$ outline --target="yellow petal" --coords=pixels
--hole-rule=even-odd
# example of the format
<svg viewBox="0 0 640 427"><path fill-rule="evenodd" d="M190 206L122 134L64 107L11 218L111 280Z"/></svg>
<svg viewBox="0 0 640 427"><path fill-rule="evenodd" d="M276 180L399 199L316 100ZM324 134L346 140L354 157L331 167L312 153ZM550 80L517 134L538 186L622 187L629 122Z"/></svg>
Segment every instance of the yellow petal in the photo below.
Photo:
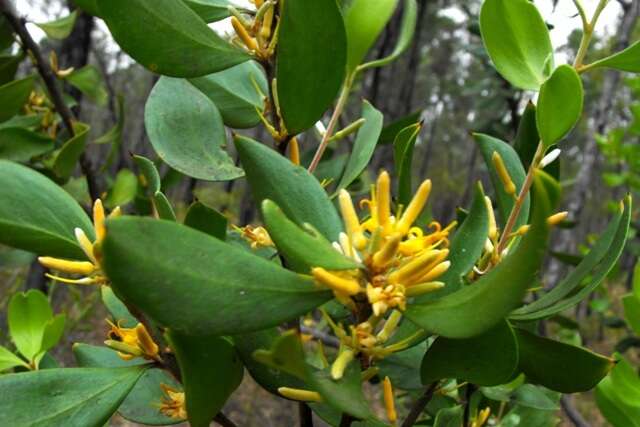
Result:
<svg viewBox="0 0 640 427"><path fill-rule="evenodd" d="M392 384L388 376L385 376L383 383L384 400L387 417L393 425L397 420L397 415L395 407Z"/></svg>
<svg viewBox="0 0 640 427"><path fill-rule="evenodd" d="M407 288L405 292L407 297L412 297L420 295L438 290L444 287L446 285L442 282L425 282L427 283L422 283L411 286Z"/></svg>
<svg viewBox="0 0 640 427"><path fill-rule="evenodd" d="M396 234L389 237L380 250L373 255L373 268L378 270L383 268L391 262L395 256L398 250L402 237L400 234Z"/></svg>
<svg viewBox="0 0 640 427"><path fill-rule="evenodd" d="M96 237L96 241L100 242L104 238L105 232L104 222L105 218L105 213L103 205L100 199L96 199L94 203L93 210L93 219Z"/></svg>
<svg viewBox="0 0 640 427"><path fill-rule="evenodd" d="M431 180L425 180L420 186L398 223L396 227L396 230L404 235L408 232L411 226L419 216L427 202L431 191L432 185Z"/></svg>
<svg viewBox="0 0 640 427"><path fill-rule="evenodd" d="M281 395L289 399L300 401L311 402L317 402L319 403L323 401L319 393L312 391L300 389L291 388L287 387L279 387L278 391Z"/></svg>
<svg viewBox="0 0 640 427"><path fill-rule="evenodd" d="M72 261L49 257L39 257L38 260L44 267L63 272L72 274L89 275L93 273L95 269L94 264L84 261Z"/></svg>
<svg viewBox="0 0 640 427"><path fill-rule="evenodd" d="M77 240L81 248L92 263L97 265L98 264L93 252L93 244L88 238L83 230L79 228L75 228L74 232Z"/></svg>
<svg viewBox="0 0 640 427"><path fill-rule="evenodd" d="M489 233L488 235L491 240L495 240L497 237L497 226L494 212L492 203L489 197L485 196L485 202L489 219Z"/></svg>
<svg viewBox="0 0 640 427"><path fill-rule="evenodd" d="M388 232L391 226L390 221L391 214L390 213L390 205L391 201L390 196L390 179L389 174L384 170L379 176L377 182L377 187L378 205L377 203L378 219L379 223L382 228L384 233Z"/></svg>
<svg viewBox="0 0 640 427"><path fill-rule="evenodd" d="M432 269L425 275L420 278L420 282L430 282L441 276L443 274L448 270L451 264L450 261L444 261L437 265Z"/></svg>
<svg viewBox="0 0 640 427"><path fill-rule="evenodd" d="M503 185L505 192L510 195L515 195L516 187L508 171L500 154L496 151L494 151L492 157L492 162L499 178Z"/></svg>
<svg viewBox="0 0 640 427"><path fill-rule="evenodd" d="M448 250L430 250L418 256L389 275L388 280L391 283L407 283L413 278L419 277L424 273L426 268L445 251L448 255Z"/></svg>
<svg viewBox="0 0 640 427"><path fill-rule="evenodd" d="M555 214L547 218L547 223L549 226L553 226L557 225L563 221L568 217L568 212L564 211Z"/></svg>
<svg viewBox="0 0 640 427"><path fill-rule="evenodd" d="M326 286L338 292L345 293L349 295L355 295L359 293L361 289L358 280L345 278L336 275L320 267L312 268L312 274L317 281Z"/></svg>
<svg viewBox="0 0 640 427"><path fill-rule="evenodd" d="M341 352L336 359L331 367L331 375L334 380L338 380L342 378L345 370L348 365L354 358L354 353L351 349L346 349Z"/></svg>
<svg viewBox="0 0 640 427"><path fill-rule="evenodd" d="M347 234L353 246L354 246L359 250L363 250L366 240L363 235L361 226L350 195L346 190L342 189L339 193L338 199L341 213L345 226Z"/></svg>

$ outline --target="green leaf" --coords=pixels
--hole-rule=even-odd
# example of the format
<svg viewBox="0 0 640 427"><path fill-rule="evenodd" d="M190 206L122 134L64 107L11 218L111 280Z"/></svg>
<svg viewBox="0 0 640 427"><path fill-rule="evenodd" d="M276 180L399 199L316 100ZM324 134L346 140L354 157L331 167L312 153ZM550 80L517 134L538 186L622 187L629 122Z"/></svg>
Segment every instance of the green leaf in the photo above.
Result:
<svg viewBox="0 0 640 427"><path fill-rule="evenodd" d="M462 406L458 405L453 407L440 409L436 415L434 422L434 427L460 427L463 423L463 411Z"/></svg>
<svg viewBox="0 0 640 427"><path fill-rule="evenodd" d="M254 351L253 356L254 359L265 365L278 370L302 380L306 379L307 373L304 351L301 343L299 334L294 330L289 330L280 335L276 334L268 340L260 339L269 344L269 349L263 348Z"/></svg>
<svg viewBox="0 0 640 427"><path fill-rule="evenodd" d="M0 158L18 162L27 162L33 158L41 155L53 150L54 146L54 141L49 137L43 134L19 127L4 127L0 129Z"/></svg>
<svg viewBox="0 0 640 427"><path fill-rule="evenodd" d="M64 330L66 320L66 316L63 314L58 314L50 319L44 326L42 337L42 342L40 347L40 351L45 352L56 346L62 337Z"/></svg>
<svg viewBox="0 0 640 427"><path fill-rule="evenodd" d="M324 189L313 175L309 174L307 170L294 164L273 150L253 140L238 136L234 141L236 146L256 203L261 203L265 198L273 201L283 210L287 217L299 225L306 223L310 224L319 231L330 241L337 241L339 233L343 230L339 216Z"/></svg>
<svg viewBox="0 0 640 427"><path fill-rule="evenodd" d="M309 224L303 225L306 229L301 228L286 217L282 210L271 200L266 199L262 203L262 211L267 229L279 252L286 259L288 267L297 272L309 274L312 267L320 267L330 270L342 270L355 269L359 267L356 262L344 256L333 247L330 242Z"/></svg>
<svg viewBox="0 0 640 427"><path fill-rule="evenodd" d="M4 16L0 16L0 50L6 50L10 48L13 44L15 42L15 38L13 30L11 26L7 20Z"/></svg>
<svg viewBox="0 0 640 427"><path fill-rule="evenodd" d="M610 56L599 60L587 66L589 69L605 67L629 72L638 73L640 72L640 41L637 41L625 49Z"/></svg>
<svg viewBox="0 0 640 427"><path fill-rule="evenodd" d="M521 116L513 146L519 157L524 168L528 168L532 161L540 141L540 137L538 133L536 121L536 107L533 103L529 102Z"/></svg>
<svg viewBox="0 0 640 427"><path fill-rule="evenodd" d="M98 0L71 0L74 4L84 11L94 16L99 17L100 13L98 7Z"/></svg>
<svg viewBox="0 0 640 427"><path fill-rule="evenodd" d="M216 210L209 207L198 201L195 201L189 208L184 220L184 224L190 227L203 232L223 241L226 239L226 235L228 223L227 218Z"/></svg>
<svg viewBox="0 0 640 427"><path fill-rule="evenodd" d="M125 217L107 221L107 235L103 243L104 267L115 291L126 301L138 307L160 324L177 332L198 335L243 333L274 326L307 312L331 298L331 293L316 288L310 279L285 270L272 263L236 247L180 224L146 218ZM255 310L259 304L268 306L270 310ZM216 316L211 315L212 306L216 311Z"/></svg>
<svg viewBox="0 0 640 427"><path fill-rule="evenodd" d="M376 67L379 67L387 65L399 58L409 47L416 31L418 6L416 0L405 0L404 4L402 21L400 25L400 32L395 46L391 54L384 58L368 62L357 67L360 71Z"/></svg>
<svg viewBox="0 0 640 427"><path fill-rule="evenodd" d="M220 37L192 10L184 2L172 0L97 0L100 16L104 19L117 43L136 61L153 72L174 77L196 77L220 71L248 60L249 56Z"/></svg>
<svg viewBox="0 0 640 427"><path fill-rule="evenodd" d="M380 0L373 3L366 0L352 0L346 10L344 19L347 35L348 46L347 65L347 69L349 73L356 69L362 62L365 58L366 54L373 45L393 14L399 0Z"/></svg>
<svg viewBox="0 0 640 427"><path fill-rule="evenodd" d="M340 380L334 380L330 373L330 368L322 370L317 370L309 366L307 368L309 372L307 377L309 385L320 394L326 403L336 409L360 419L365 419L372 418L373 414L367 403L362 390L361 373L359 363L354 361L349 364Z"/></svg>
<svg viewBox="0 0 640 427"><path fill-rule="evenodd" d="M422 123L418 123L409 126L398 133L394 141L394 161L396 172L398 176L398 203L402 205L407 206L411 199L413 193L411 180L412 174L413 153L416 140L422 128Z"/></svg>
<svg viewBox="0 0 640 427"><path fill-rule="evenodd" d="M121 368L79 368L51 369L0 376L0 394L4 397L0 402L0 424L16 426L49 426L54 427L62 425L87 426L101 426L107 422L144 372L144 368L138 366Z"/></svg>
<svg viewBox="0 0 640 427"><path fill-rule="evenodd" d="M427 384L446 378L454 378L482 386L492 386L506 383L511 379L518 365L518 346L514 332L507 321L501 321L493 328L478 336L468 339L449 339L441 336L437 338L429 348L422 361L421 374L422 383Z"/></svg>
<svg viewBox="0 0 640 427"><path fill-rule="evenodd" d="M390 144L394 142L398 133L407 127L420 121L420 118L422 114L422 110L419 110L412 113L399 119L384 126L380 135L378 142L379 145L383 145Z"/></svg>
<svg viewBox="0 0 640 427"><path fill-rule="evenodd" d="M44 255L80 259L84 260L85 256L75 239L74 228L79 227L92 239L94 235L92 223L82 209L70 195L46 177L26 167L10 162L0 160L0 198L3 202L0 206L0 242L10 246Z"/></svg>
<svg viewBox="0 0 640 427"><path fill-rule="evenodd" d="M497 206L500 220L500 224L505 225L515 203L514 197L506 192L503 185L493 164L492 157L494 152L500 154L507 170L516 187L517 194L521 189L526 177L526 172L518 155L514 149L508 144L496 138L483 134L473 134L474 138L479 147L484 160L487 166L497 199ZM530 203L530 197L528 194L522 206L521 211L513 230L515 230L522 225L526 224L529 217Z"/></svg>
<svg viewBox="0 0 640 427"><path fill-rule="evenodd" d="M636 335L640 335L640 300L633 294L627 294L622 299L624 310L625 319L629 325Z"/></svg>
<svg viewBox="0 0 640 427"><path fill-rule="evenodd" d="M216 22L228 17L230 15L228 7L232 5L229 1L225 0L182 0L185 4L199 16L203 20L208 23Z"/></svg>
<svg viewBox="0 0 640 427"><path fill-rule="evenodd" d="M134 173L128 169L121 169L117 174L114 182L105 200L105 206L110 209L113 209L118 206L123 206L128 204L134 200L137 194L138 186L138 179Z"/></svg>
<svg viewBox="0 0 640 427"><path fill-rule="evenodd" d="M65 179L69 178L73 172L81 156L85 149L89 130L90 129L88 125L81 123L76 123L74 126L75 135L66 142L58 152L55 158L53 166L53 170L58 177Z"/></svg>
<svg viewBox="0 0 640 427"><path fill-rule="evenodd" d="M199 179L214 181L232 180L243 175L223 148L226 142L224 126L219 111L211 100L186 80L162 77L155 85L147 101L145 108L145 125L151 142L157 154L171 167L189 176Z"/></svg>
<svg viewBox="0 0 640 427"><path fill-rule="evenodd" d="M25 368L29 366L23 360L3 346L0 346L0 372L16 367L21 366Z"/></svg>
<svg viewBox="0 0 640 427"><path fill-rule="evenodd" d="M152 198L152 202L156 210L157 215L161 219L169 221L176 221L177 219L174 210L166 196L161 192L156 192Z"/></svg>
<svg viewBox="0 0 640 427"><path fill-rule="evenodd" d="M225 125L235 128L251 128L259 123L260 119L256 110L262 111L264 107L263 96L256 90L256 85L264 95L269 93L268 83L264 71L260 65L253 61L248 61L223 71L206 76L190 79L189 82L209 98L219 110Z"/></svg>
<svg viewBox="0 0 640 427"><path fill-rule="evenodd" d="M99 70L94 65L87 65L74 71L64 78L66 81L79 90L90 100L100 106L106 106L108 101L109 95L105 84Z"/></svg>
<svg viewBox="0 0 640 427"><path fill-rule="evenodd" d="M584 100L584 92L581 79L575 69L569 65L560 65L553 73L549 79L545 81L540 90L536 115L537 128L542 141L546 147L558 142L571 131L580 119L582 112Z"/></svg>
<svg viewBox="0 0 640 427"><path fill-rule="evenodd" d="M53 318L53 314L47 298L42 292L35 290L31 290L26 293L18 293L13 296L10 301L8 311L8 325L12 339L20 353L28 360L33 360L37 354L41 351L45 329L49 321Z"/></svg>
<svg viewBox="0 0 640 427"><path fill-rule="evenodd" d="M281 113L289 134L297 134L313 126L331 105L344 80L347 57L347 37L342 16L335 0L317 0L313 1L291 0L282 4L277 55L277 92Z"/></svg>
<svg viewBox="0 0 640 427"><path fill-rule="evenodd" d="M0 123L6 121L14 116L18 114L27 101L34 87L35 77L33 76L29 76L19 80L15 80L1 86L0 87Z"/></svg>
<svg viewBox="0 0 640 427"><path fill-rule="evenodd" d="M372 157L379 137L382 129L383 119L383 114L372 106L368 101L363 100L362 117L366 120L364 124L358 131L351 154L343 174L337 187L338 190L348 187L367 167Z"/></svg>
<svg viewBox="0 0 640 427"><path fill-rule="evenodd" d="M117 297L109 286L103 285L101 288L101 299L103 303L112 317L113 322L116 323L120 322L123 327L132 328L137 325L138 321L129 311L123 302Z"/></svg>
<svg viewBox="0 0 640 427"><path fill-rule="evenodd" d="M519 369L526 375L528 381L542 385L552 390L565 393L585 392L595 387L598 383L616 365L614 360L597 354L583 348L570 345L544 338L520 329L516 329L516 334L520 351Z"/></svg>
<svg viewBox="0 0 640 427"><path fill-rule="evenodd" d="M380 370L378 376L382 378L386 376L390 378L394 388L404 390L421 390L424 388L419 376L415 374L419 372L421 364L428 345L424 341L403 351L394 353L377 362L376 365Z"/></svg>
<svg viewBox="0 0 640 427"><path fill-rule="evenodd" d="M545 393L541 387L538 387L531 384L523 384L514 392L514 403L526 407L540 410L555 411L559 409L559 405Z"/></svg>
<svg viewBox="0 0 640 427"><path fill-rule="evenodd" d="M513 85L519 88L529 90L538 90L544 82L553 68L553 50L547 26L535 5L527 0L484 0L480 14L480 27L484 44L498 72Z"/></svg>
<svg viewBox="0 0 640 427"><path fill-rule="evenodd" d="M24 56L23 54L12 55L7 53L0 53L0 85L3 85L12 81L15 77L18 67Z"/></svg>
<svg viewBox="0 0 640 427"><path fill-rule="evenodd" d="M613 369L610 374L610 378L616 389L617 393L626 404L640 408L640 377L636 369L628 360L621 358Z"/></svg>
<svg viewBox="0 0 640 427"><path fill-rule="evenodd" d="M52 39L61 40L67 38L71 33L74 27L76 20L77 16L77 12L73 11L68 15L64 17L45 23L36 23L37 26L45 32L48 37Z"/></svg>
<svg viewBox="0 0 640 427"><path fill-rule="evenodd" d="M161 181L159 173L154 163L150 160L142 156L134 155L133 158L141 173L144 177L146 181L146 185L148 188L151 195L161 191Z"/></svg>
<svg viewBox="0 0 640 427"><path fill-rule="evenodd" d="M542 262L548 233L546 219L550 211L548 200L543 187L536 181L534 194L536 201L534 208L532 226L515 250L505 258L495 267L476 282L456 292L436 300L421 304L409 305L405 314L413 322L425 330L450 338L467 338L479 335L493 327L521 302L527 290L535 279L538 270Z"/></svg>
<svg viewBox="0 0 640 427"><path fill-rule="evenodd" d="M620 396L617 389L610 377L605 377L598 385L595 392L595 399L600 412L613 427L640 427L640 407L636 405L628 405Z"/></svg>
<svg viewBox="0 0 640 427"><path fill-rule="evenodd" d="M175 354L179 364L185 392L187 414L190 425L194 427L207 427L233 392L241 383L244 370L241 362L232 344L227 338L214 336L191 337L170 331L168 335L171 347Z"/></svg>

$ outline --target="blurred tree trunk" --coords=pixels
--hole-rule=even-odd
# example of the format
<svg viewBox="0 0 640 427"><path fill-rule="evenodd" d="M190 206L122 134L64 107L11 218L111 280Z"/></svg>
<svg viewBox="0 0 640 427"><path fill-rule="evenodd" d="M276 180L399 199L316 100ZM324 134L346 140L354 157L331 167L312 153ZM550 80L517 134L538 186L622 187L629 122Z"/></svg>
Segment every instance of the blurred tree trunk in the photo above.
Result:
<svg viewBox="0 0 640 427"><path fill-rule="evenodd" d="M92 16L80 10L72 33L63 42L59 53L59 57L61 68L73 67L75 69L79 69L88 64L92 41L92 32L95 24ZM75 98L78 103L74 112L79 115L81 107L82 93L78 90L72 87L67 87L66 90ZM70 11L76 10L76 6L68 0L67 5Z"/></svg>

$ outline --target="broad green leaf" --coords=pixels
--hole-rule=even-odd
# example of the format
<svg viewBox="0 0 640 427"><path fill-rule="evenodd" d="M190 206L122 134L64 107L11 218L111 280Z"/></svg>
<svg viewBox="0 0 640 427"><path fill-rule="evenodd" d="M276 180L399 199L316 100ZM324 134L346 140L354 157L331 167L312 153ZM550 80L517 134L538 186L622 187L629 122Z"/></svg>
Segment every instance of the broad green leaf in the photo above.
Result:
<svg viewBox="0 0 640 427"><path fill-rule="evenodd" d="M471 208L466 218L451 240L448 259L452 263L447 272L438 279L446 284L443 289L416 298L416 302L423 302L436 299L460 290L463 286L463 276L471 270L482 254L489 232L489 218L482 187L478 183Z"/></svg>
<svg viewBox="0 0 640 427"><path fill-rule="evenodd" d="M33 158L41 155L53 150L54 146L54 141L49 137L43 134L19 127L4 127L0 129L0 158L18 162L27 162Z"/></svg>
<svg viewBox="0 0 640 427"><path fill-rule="evenodd" d="M518 365L518 346L514 332L507 321L501 321L496 326L482 334L468 339L450 339L443 337L438 337L429 348L422 361L421 373L422 383L427 384L446 378L454 378L482 386L493 386L506 383L511 379Z"/></svg>
<svg viewBox="0 0 640 427"><path fill-rule="evenodd" d="M372 106L368 101L364 100L362 110L362 117L366 120L364 124L358 131L351 154L343 174L337 187L338 190L348 187L366 168L372 157L379 137L382 129L383 119L383 114Z"/></svg>
<svg viewBox="0 0 640 427"><path fill-rule="evenodd" d="M270 262L253 255L239 248L177 223L146 218L123 217L107 221L107 235L103 243L104 267L115 291L126 301L138 307L160 324L177 332L197 335L226 334L249 332L277 325L305 313L330 299L331 293L317 288L310 279L285 270ZM256 310L257 305L269 306L269 310ZM210 315L213 308L217 311L215 316Z"/></svg>
<svg viewBox="0 0 640 427"><path fill-rule="evenodd" d="M297 272L309 274L312 267L320 267L330 270L341 270L356 269L360 266L354 261L344 256L333 247L330 242L309 224L303 225L304 229L300 227L286 217L285 213L272 201L267 199L262 202L262 213L270 236L276 245L280 254L286 259L288 267Z"/></svg>
<svg viewBox="0 0 640 427"><path fill-rule="evenodd" d="M569 65L560 65L553 73L549 79L545 81L540 90L536 115L537 128L542 141L546 147L558 142L570 132L580 119L582 112L584 100L584 92L581 79L575 69Z"/></svg>
<svg viewBox="0 0 640 427"><path fill-rule="evenodd" d="M242 364L231 342L226 337L210 336L192 337L169 331L168 336L171 347L177 358L185 391L186 407L189 422L192 427L207 427L233 392L241 383L244 371Z"/></svg>
<svg viewBox="0 0 640 427"><path fill-rule="evenodd" d="M474 283L456 292L436 300L421 304L409 305L405 314L410 320L429 332L435 333L448 338L467 338L479 335L493 327L521 302L527 290L535 279L538 270L542 262L548 233L546 219L550 211L548 200L543 187L536 181L534 194L536 201L533 213L532 227L523 238L517 248L490 271Z"/></svg>
<svg viewBox="0 0 640 427"><path fill-rule="evenodd" d="M571 393L588 391L597 385L615 365L615 360L597 354L583 348L570 345L539 336L520 329L515 329L520 352L519 368L526 376L528 381L542 385L552 390L564 393Z"/></svg>
<svg viewBox="0 0 640 427"><path fill-rule="evenodd" d="M58 177L65 179L69 178L76 167L77 163L85 149L89 130L90 129L88 125L81 123L73 124L75 135L67 141L56 154L53 166L53 170Z"/></svg>
<svg viewBox="0 0 640 427"><path fill-rule="evenodd" d="M606 67L628 72L639 73L640 71L640 41L637 41L625 49L610 56L596 61L588 66L589 69L593 68Z"/></svg>
<svg viewBox="0 0 640 427"><path fill-rule="evenodd" d="M140 172L144 177L148 188L151 195L161 191L161 181L159 173L154 163L150 160L142 156L134 155L133 159L140 171Z"/></svg>
<svg viewBox="0 0 640 427"><path fill-rule="evenodd" d="M44 326L41 345L41 353L49 350L58 344L63 334L66 320L66 316L63 314L58 314L50 319Z"/></svg>
<svg viewBox="0 0 640 427"><path fill-rule="evenodd" d="M347 37L342 16L335 0L291 0L281 5L279 36L277 55L277 93L281 111L287 129L290 134L297 134L313 126L332 104L344 80L347 57Z"/></svg>
<svg viewBox="0 0 640 427"><path fill-rule="evenodd" d="M208 234L221 240L225 240L227 231L228 221L226 217L216 210L209 207L198 201L195 201L189 208L184 220L184 224L190 227Z"/></svg>
<svg viewBox="0 0 640 427"><path fill-rule="evenodd" d="M421 343L402 351L394 353L377 362L376 365L380 370L378 376L382 378L386 376L390 378L394 388L404 390L423 390L423 386L418 373L427 348L426 342L422 341Z"/></svg>
<svg viewBox="0 0 640 427"><path fill-rule="evenodd" d="M71 33L74 27L76 20L77 16L77 12L73 11L68 15L64 17L49 22L43 23L37 23L36 25L45 32L48 37L52 39L61 40L67 38Z"/></svg>
<svg viewBox="0 0 640 427"><path fill-rule="evenodd" d="M14 33L11 26L7 20L4 16L0 16L0 50L5 50L9 48L14 44L15 38Z"/></svg>
<svg viewBox="0 0 640 427"><path fill-rule="evenodd" d="M100 13L98 7L98 0L71 0L74 4L84 11L94 16L99 17Z"/></svg>
<svg viewBox="0 0 640 427"><path fill-rule="evenodd" d="M458 405L453 407L440 409L436 415L434 422L434 427L460 427L463 423L463 410L462 406Z"/></svg>
<svg viewBox="0 0 640 427"><path fill-rule="evenodd" d="M610 374L610 378L617 391L618 396L627 404L640 408L640 375L637 370L627 359L621 358L612 370Z"/></svg>
<svg viewBox="0 0 640 427"><path fill-rule="evenodd" d="M514 403L518 405L541 410L554 411L559 409L559 405L554 400L548 396L548 390L546 394L542 388L531 384L523 384L514 392Z"/></svg>
<svg viewBox="0 0 640 427"><path fill-rule="evenodd" d="M398 133L394 141L394 161L397 177L398 175L398 191L397 196L399 204L407 206L411 199L413 194L412 185L412 168L414 147L418 136L422 128L422 124L418 123L409 126Z"/></svg>
<svg viewBox="0 0 640 427"><path fill-rule="evenodd" d="M29 76L19 80L15 80L1 86L0 87L0 123L6 121L14 116L18 114L27 101L34 87L35 77L33 76Z"/></svg>
<svg viewBox="0 0 640 427"><path fill-rule="evenodd" d="M350 4L346 9L344 18L348 44L347 65L347 69L349 73L356 69L362 62L365 58L366 54L373 45L393 14L399 0L380 0L373 2L366 0L352 0Z"/></svg>
<svg viewBox="0 0 640 427"><path fill-rule="evenodd" d="M92 223L82 209L70 195L47 178L28 168L15 163L0 160L0 201L0 239L1 243L14 247L44 255L80 259L86 257L75 240L74 228L79 227L92 239L94 235Z"/></svg>
<svg viewBox="0 0 640 427"><path fill-rule="evenodd" d="M28 364L26 362L3 346L0 346L0 373L9 369L20 366L27 368Z"/></svg>
<svg viewBox="0 0 640 427"><path fill-rule="evenodd" d="M152 202L155 208L158 218L169 221L176 221L177 219L175 213L171 204L166 196L161 192L156 192L152 197Z"/></svg>
<svg viewBox="0 0 640 427"><path fill-rule="evenodd" d="M121 169L117 174L110 190L109 191L105 200L105 206L110 209L114 209L115 207L127 205L135 199L138 189L138 180L135 174L128 169Z"/></svg>
<svg viewBox="0 0 640 427"><path fill-rule="evenodd" d="M309 385L320 394L326 403L336 409L360 419L365 419L372 418L373 415L363 394L361 378L361 372L359 363L353 361L346 369L343 377L339 380L335 380L331 377L330 368L320 370L307 366L308 374L307 376Z"/></svg>
<svg viewBox="0 0 640 427"><path fill-rule="evenodd" d="M540 137L538 133L536 121L536 107L533 103L529 102L521 116L513 146L519 157L525 169L527 169L532 161L540 141Z"/></svg>
<svg viewBox="0 0 640 427"><path fill-rule="evenodd" d="M633 294L628 294L622 298L622 303L623 303L625 319L629 325L636 335L640 335L640 300Z"/></svg>
<svg viewBox="0 0 640 427"><path fill-rule="evenodd" d="M378 143L380 145L390 144L394 142L397 135L401 131L407 127L420 121L422 113L421 109L386 125L383 128L379 138Z"/></svg>
<svg viewBox="0 0 640 427"><path fill-rule="evenodd" d="M299 334L294 330L289 330L280 335L267 340L269 345L269 349L263 348L254 351L253 356L254 359L265 365L278 370L302 380L306 379L307 375L307 367L304 352Z"/></svg>
<svg viewBox="0 0 640 427"><path fill-rule="evenodd" d="M400 27L400 32L395 46L392 52L387 57L365 63L360 66L358 70L364 70L375 67L385 66L399 58L409 47L414 36L416 28L418 5L416 0L405 0L404 4L402 21Z"/></svg>
<svg viewBox="0 0 640 427"><path fill-rule="evenodd" d="M322 403L308 403L309 406L315 414L327 424L332 427L339 427L342 420L342 412L330 405ZM365 420L355 420L349 425L352 427L389 427L389 424L384 423L374 418L370 418Z"/></svg>
<svg viewBox="0 0 640 427"><path fill-rule="evenodd" d="M228 17L230 14L228 7L232 5L228 0L182 0L185 4L197 14L203 20L208 23L216 22Z"/></svg>
<svg viewBox="0 0 640 427"><path fill-rule="evenodd" d="M610 377L605 377L598 385L595 392L595 399L600 412L613 427L640 427L640 406L636 405L629 405L622 400L615 385Z"/></svg>
<svg viewBox="0 0 640 427"><path fill-rule="evenodd" d="M15 77L18 67L24 56L23 54L12 55L7 53L0 53L0 85L3 85L13 80Z"/></svg>
<svg viewBox="0 0 640 427"><path fill-rule="evenodd" d="M145 108L145 126L151 142L157 154L171 167L189 176L199 179L214 181L232 180L243 175L223 148L226 142L224 126L219 111L211 100L186 80L162 77L155 85L147 101Z"/></svg>
<svg viewBox="0 0 640 427"><path fill-rule="evenodd" d="M337 241L339 233L343 230L339 216L324 189L317 180L303 168L294 164L273 150L253 140L237 136L234 141L254 197L255 203L260 203L265 199L269 199L275 202L284 212L288 218L300 225L306 222L310 224L323 234L330 241Z"/></svg>
<svg viewBox="0 0 640 427"><path fill-rule="evenodd" d="M135 60L153 72L174 77L196 77L220 71L248 60L249 56L220 37L191 9L184 2L172 0L97 0L100 16L104 19L117 43Z"/></svg>
<svg viewBox="0 0 640 427"><path fill-rule="evenodd" d="M143 367L128 367L124 368L79 368L51 369L0 376L0 394L4 397L0 402L0 424L16 426L47 426L56 427L61 425L84 426L100 426L106 423L144 372Z"/></svg>
<svg viewBox="0 0 640 427"><path fill-rule="evenodd" d="M26 293L18 293L13 296L10 301L8 311L8 324L11 337L19 352L28 360L33 360L37 354L41 351L45 329L49 321L53 318L53 314L47 298L42 292L35 290L31 290Z"/></svg>
<svg viewBox="0 0 640 427"><path fill-rule="evenodd" d="M553 50L547 26L535 5L527 0L485 0L482 6L480 14L480 27L484 44L498 72L513 85L521 89L532 90L538 90L548 76L554 65Z"/></svg>
<svg viewBox="0 0 640 427"><path fill-rule="evenodd" d="M263 111L264 105L263 94L269 94L269 86L264 72L261 66L253 61L248 61L223 71L206 76L190 79L189 82L209 98L219 110L225 125L235 128L251 128L259 123L260 119L256 110Z"/></svg>
<svg viewBox="0 0 640 427"><path fill-rule="evenodd" d="M79 69L75 70L64 79L79 90L93 102L101 106L106 106L107 104L109 95L107 89L100 72L94 65L87 65Z"/></svg>
<svg viewBox="0 0 640 427"><path fill-rule="evenodd" d="M101 299L111 316L114 323L120 323L121 326L129 328L133 328L137 325L138 321L129 311L123 302L117 297L109 286L103 285L101 288Z"/></svg>
<svg viewBox="0 0 640 427"><path fill-rule="evenodd" d="M506 192L503 185L493 164L492 157L494 152L500 154L507 170L516 187L516 194L520 191L525 180L526 172L518 155L514 149L508 144L496 138L483 134L473 134L474 138L479 147L484 160L487 166L497 199L497 207L501 225L505 224L515 203L514 197ZM530 203L530 196L527 195L514 229L526 224L529 217Z"/></svg>
<svg viewBox="0 0 640 427"><path fill-rule="evenodd" d="M640 261L637 261L633 273L632 283L633 291L634 295L639 299L640 299Z"/></svg>
<svg viewBox="0 0 640 427"><path fill-rule="evenodd" d="M626 243L631 215L631 200L628 196L624 202L624 210L611 244L607 246L607 241L610 241L613 228L612 224L591 251L596 251L592 259L588 254L579 266L584 264L584 268L577 268L560 284L550 292L548 298L546 295L540 298L542 307L541 309L535 301L532 309L527 306L512 313L509 317L514 320L535 320L545 318L561 312L573 306L589 295L607 276L616 263L622 252ZM572 293L588 276L590 281L576 292ZM617 222L616 218L612 222Z"/></svg>

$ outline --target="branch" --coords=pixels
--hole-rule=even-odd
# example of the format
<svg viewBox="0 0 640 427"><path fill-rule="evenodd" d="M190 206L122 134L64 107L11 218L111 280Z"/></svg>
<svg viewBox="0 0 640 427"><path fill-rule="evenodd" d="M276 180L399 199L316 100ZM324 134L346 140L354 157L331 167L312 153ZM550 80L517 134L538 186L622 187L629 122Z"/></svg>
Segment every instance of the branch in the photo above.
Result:
<svg viewBox="0 0 640 427"><path fill-rule="evenodd" d="M424 393L415 403L411 409L410 412L404 421L401 427L410 427L414 425L418 418L432 398L438 382L437 381L430 384L426 389Z"/></svg>
<svg viewBox="0 0 640 427"><path fill-rule="evenodd" d="M235 423L225 416L224 413L220 412L215 416L214 421L223 427L237 427Z"/></svg>
<svg viewBox="0 0 640 427"><path fill-rule="evenodd" d="M313 415L310 407L304 402L300 402L298 403L300 423L300 427L314 427L313 420Z"/></svg>
<svg viewBox="0 0 640 427"><path fill-rule="evenodd" d="M569 419L574 425L576 427L592 427L582 416L579 412L573 405L569 396L567 395L563 395L560 402L563 410Z"/></svg>
<svg viewBox="0 0 640 427"><path fill-rule="evenodd" d="M337 348L341 345L339 339L324 332L302 325L300 328L300 332L310 335L319 340L324 344L330 347Z"/></svg>
<svg viewBox="0 0 640 427"><path fill-rule="evenodd" d="M38 45L31 36L26 27L26 22L24 18L19 17L9 0L0 0L0 11L6 18L9 23L20 39L24 48L30 52L36 67L49 93L56 110L59 114L66 129L71 137L75 136L75 132L73 126L74 118L71 111L64 101L63 95L57 83L57 78L44 57ZM89 189L92 199L97 199L100 195L97 184L96 178L93 173L90 163L84 151L80 158L80 165L83 173L86 177Z"/></svg>

